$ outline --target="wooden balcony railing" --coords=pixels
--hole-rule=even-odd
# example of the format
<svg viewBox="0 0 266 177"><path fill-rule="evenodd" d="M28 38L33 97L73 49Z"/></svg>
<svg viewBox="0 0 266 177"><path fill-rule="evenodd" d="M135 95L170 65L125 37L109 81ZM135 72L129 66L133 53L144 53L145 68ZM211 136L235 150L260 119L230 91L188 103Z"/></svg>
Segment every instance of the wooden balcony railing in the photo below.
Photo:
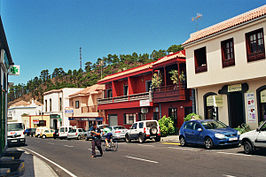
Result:
<svg viewBox="0 0 266 177"><path fill-rule="evenodd" d="M159 88L154 89L153 95L153 99L154 103L164 102L175 101L179 101L186 100L187 93L187 89L182 85L180 88L178 85L171 85L167 86L163 86Z"/></svg>
<svg viewBox="0 0 266 177"><path fill-rule="evenodd" d="M119 97L106 98L98 99L98 104L100 105L104 104L117 103L130 101L145 100L152 100L152 96L151 92L146 92L142 93L134 94L130 95L118 96Z"/></svg>
<svg viewBox="0 0 266 177"><path fill-rule="evenodd" d="M94 106L87 106L81 107L81 113L95 112L97 112L97 106L96 105Z"/></svg>

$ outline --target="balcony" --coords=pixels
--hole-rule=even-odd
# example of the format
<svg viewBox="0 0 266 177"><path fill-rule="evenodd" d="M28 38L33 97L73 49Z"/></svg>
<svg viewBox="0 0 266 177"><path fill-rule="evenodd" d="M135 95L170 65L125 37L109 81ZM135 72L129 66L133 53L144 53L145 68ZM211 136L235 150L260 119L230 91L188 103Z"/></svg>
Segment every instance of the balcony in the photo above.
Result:
<svg viewBox="0 0 266 177"><path fill-rule="evenodd" d="M154 103L166 102L173 101L182 101L186 100L187 96L188 90L182 87L176 86L178 85L170 85L168 86L163 86L154 90L153 95L153 99Z"/></svg>
<svg viewBox="0 0 266 177"><path fill-rule="evenodd" d="M114 103L118 103L131 101L148 100L152 100L152 94L149 92L146 92L142 93L134 94L130 95L118 96L119 97L106 98L98 99L98 104L100 105Z"/></svg>
<svg viewBox="0 0 266 177"><path fill-rule="evenodd" d="M97 117L102 116L102 113L100 112L98 112L97 107L96 105L92 106L83 106L77 109L74 108L73 110L73 114L69 115L69 117Z"/></svg>

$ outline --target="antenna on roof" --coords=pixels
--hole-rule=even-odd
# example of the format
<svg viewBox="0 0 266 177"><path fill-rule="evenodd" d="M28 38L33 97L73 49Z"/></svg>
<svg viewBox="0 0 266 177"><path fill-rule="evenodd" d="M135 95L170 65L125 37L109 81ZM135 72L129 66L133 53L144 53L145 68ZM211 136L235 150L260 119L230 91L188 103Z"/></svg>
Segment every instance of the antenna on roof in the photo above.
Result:
<svg viewBox="0 0 266 177"><path fill-rule="evenodd" d="M196 23L196 31L198 31L198 23L197 22L203 15L199 13L198 12L196 17L192 17L192 21L195 21Z"/></svg>

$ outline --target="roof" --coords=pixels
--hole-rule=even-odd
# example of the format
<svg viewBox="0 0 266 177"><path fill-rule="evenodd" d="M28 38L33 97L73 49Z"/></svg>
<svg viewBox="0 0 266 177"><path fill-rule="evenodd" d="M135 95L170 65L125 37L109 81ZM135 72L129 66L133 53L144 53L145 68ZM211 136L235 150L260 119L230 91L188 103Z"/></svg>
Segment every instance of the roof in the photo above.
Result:
<svg viewBox="0 0 266 177"><path fill-rule="evenodd" d="M180 58L185 59L186 55L185 57L185 50L181 50L183 51L179 51L169 55L163 56L165 57L160 58L155 62L152 64L155 65L169 61L176 58Z"/></svg>
<svg viewBox="0 0 266 177"><path fill-rule="evenodd" d="M120 72L110 75L109 75L98 81L98 83L102 83L108 80L109 80L122 76L131 74L145 70L153 68L152 67L152 63L154 62L143 65L133 68Z"/></svg>
<svg viewBox="0 0 266 177"><path fill-rule="evenodd" d="M45 95L53 93L57 93L62 91L62 89L53 89L55 90L51 90L43 93L43 95Z"/></svg>
<svg viewBox="0 0 266 177"><path fill-rule="evenodd" d="M96 84L92 86L91 86L81 90L82 91L79 91L73 94L69 95L69 97L84 96L91 94L92 92L96 92L99 91L104 90L105 86L105 85Z"/></svg>
<svg viewBox="0 0 266 177"><path fill-rule="evenodd" d="M189 39L182 44L184 45L188 45L191 43L201 39L217 33L222 32L231 28L236 27L244 23L258 19L263 18L266 16L266 5L264 5L262 6L257 8L227 20L214 25L196 32L191 34Z"/></svg>
<svg viewBox="0 0 266 177"><path fill-rule="evenodd" d="M3 25L2 20L0 15L0 42L1 40L0 44L0 48L5 50L8 60L10 65L13 65L14 63L12 59L11 55L7 41Z"/></svg>
<svg viewBox="0 0 266 177"><path fill-rule="evenodd" d="M10 107L23 106L29 106L30 104L30 103L23 100L20 100L20 101L13 103L15 104L10 105Z"/></svg>

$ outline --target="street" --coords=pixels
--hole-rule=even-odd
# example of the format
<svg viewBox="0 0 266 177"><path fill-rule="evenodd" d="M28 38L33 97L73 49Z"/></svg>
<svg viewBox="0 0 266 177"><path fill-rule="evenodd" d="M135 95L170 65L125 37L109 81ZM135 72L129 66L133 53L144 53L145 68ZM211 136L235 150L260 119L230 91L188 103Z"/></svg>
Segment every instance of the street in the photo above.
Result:
<svg viewBox="0 0 266 177"><path fill-rule="evenodd" d="M228 176L265 176L266 156L265 151L260 151L254 155L247 155L243 153L242 147L236 148L221 148L210 150L206 150L202 147L196 147L192 146L186 147L181 147L173 143L156 143L152 141L149 141L143 144L135 143L135 142L128 144L124 142L119 142L119 147L117 152L105 152L103 157L91 158L91 143L88 141L43 139L27 137L27 146L21 147L22 149L36 152L70 172L71 176L88 176L92 177L103 176L158 176L211 176L215 177ZM48 162L48 163L61 176L67 176L70 175L66 173L61 169Z"/></svg>

